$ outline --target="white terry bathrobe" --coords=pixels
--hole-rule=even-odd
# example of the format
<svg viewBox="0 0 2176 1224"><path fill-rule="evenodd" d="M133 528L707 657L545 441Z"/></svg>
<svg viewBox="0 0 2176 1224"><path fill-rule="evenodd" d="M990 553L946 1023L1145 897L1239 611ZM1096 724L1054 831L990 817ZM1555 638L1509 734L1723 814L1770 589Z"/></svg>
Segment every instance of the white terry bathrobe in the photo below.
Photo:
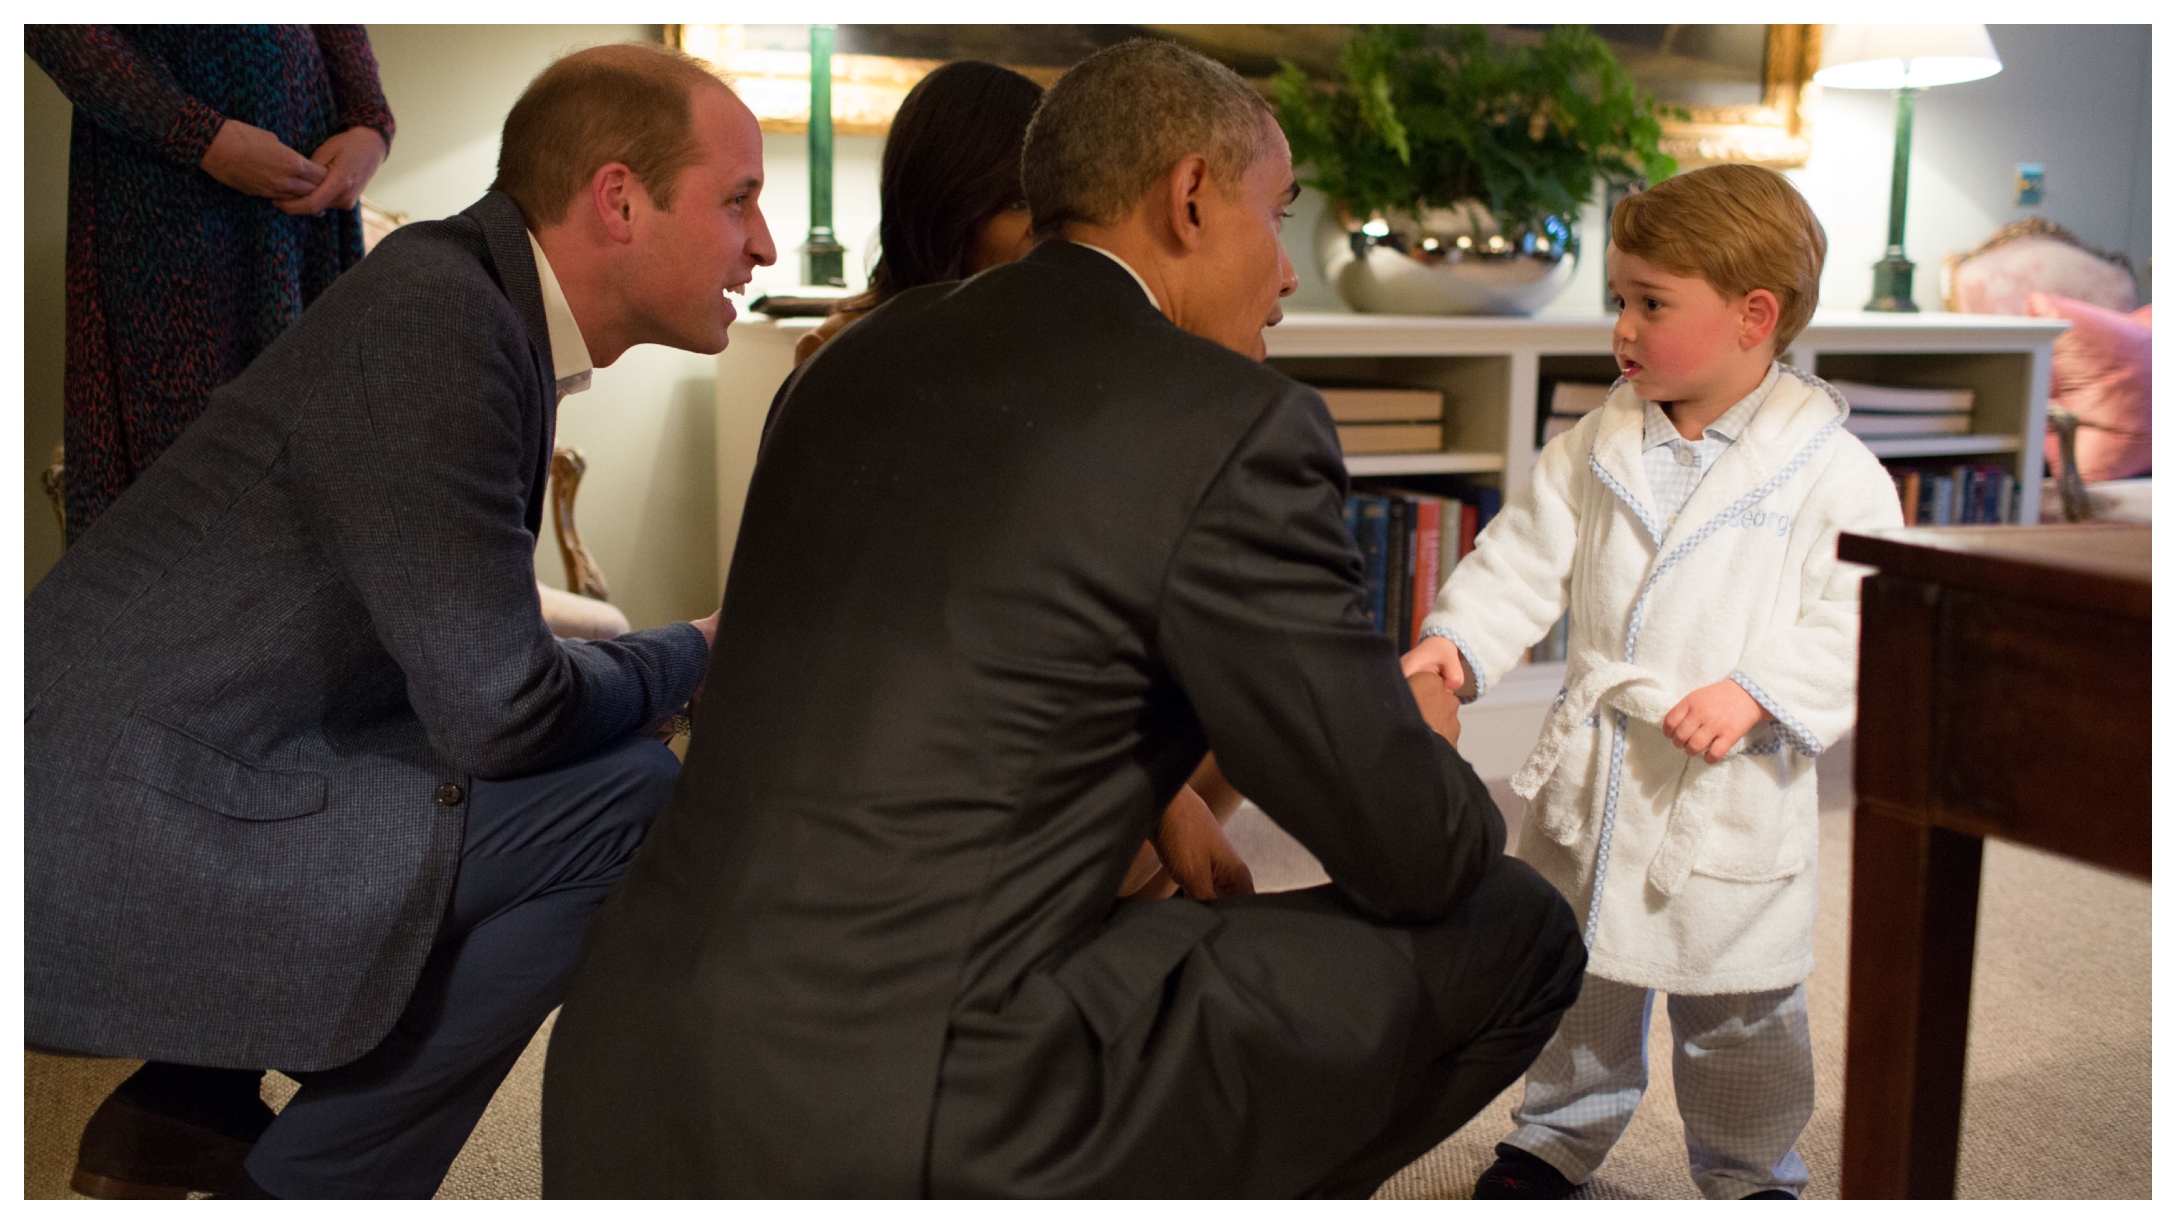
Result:
<svg viewBox="0 0 2176 1224"><path fill-rule="evenodd" d="M1658 516L1642 459L1644 402L1621 380L1604 404L1543 450L1530 485L1512 497L1443 587L1422 632L1448 637L1463 651L1478 697L1569 609L1568 676L1534 752L1511 783L1533 802L1518 851L1565 895L1586 922L1590 974L1674 994L1728 994L1788 988L1811 974L1818 835L1814 757L1849 729L1855 716L1859 583L1866 569L1836 560L1836 535L1902 525L1892 480L1864 444L1840 427L1849 407L1828 384L1787 366L1741 436L1719 456L1667 530ZM1690 691L1726 678L1736 679L1771 714L1714 766L1672 746L1660 721Z"/></svg>

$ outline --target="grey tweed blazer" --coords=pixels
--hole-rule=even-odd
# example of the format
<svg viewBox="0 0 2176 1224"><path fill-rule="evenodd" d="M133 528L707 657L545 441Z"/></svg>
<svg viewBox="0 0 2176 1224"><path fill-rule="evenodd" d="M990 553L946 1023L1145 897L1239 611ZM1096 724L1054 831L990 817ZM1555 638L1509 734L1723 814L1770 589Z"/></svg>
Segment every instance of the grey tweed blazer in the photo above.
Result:
<svg viewBox="0 0 2176 1224"><path fill-rule="evenodd" d="M519 209L495 192L453 218L403 227L327 290L66 553L25 603L25 1041L42 1048L233 1067L325 1068L359 1057L391 1028L417 978L451 893L471 778L508 778L575 761L665 718L698 687L707 659L701 633L682 623L595 644L555 640L541 618L532 569L554 431L555 395L540 289Z"/></svg>

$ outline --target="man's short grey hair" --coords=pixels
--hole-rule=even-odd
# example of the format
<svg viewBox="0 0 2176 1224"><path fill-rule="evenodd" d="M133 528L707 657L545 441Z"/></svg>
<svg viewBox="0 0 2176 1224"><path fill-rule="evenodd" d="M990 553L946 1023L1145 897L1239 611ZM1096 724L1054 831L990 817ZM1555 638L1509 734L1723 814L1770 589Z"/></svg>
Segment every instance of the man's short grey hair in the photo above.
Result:
<svg viewBox="0 0 2176 1224"><path fill-rule="evenodd" d="M1069 222L1112 225L1126 217L1157 181L1184 157L1200 153L1217 182L1235 187L1267 145L1263 119L1273 114L1267 102L1228 67L1173 43L1140 38L1102 50L1069 69L1047 94L1030 125L1023 154L1023 184L1035 236L1052 237Z"/></svg>

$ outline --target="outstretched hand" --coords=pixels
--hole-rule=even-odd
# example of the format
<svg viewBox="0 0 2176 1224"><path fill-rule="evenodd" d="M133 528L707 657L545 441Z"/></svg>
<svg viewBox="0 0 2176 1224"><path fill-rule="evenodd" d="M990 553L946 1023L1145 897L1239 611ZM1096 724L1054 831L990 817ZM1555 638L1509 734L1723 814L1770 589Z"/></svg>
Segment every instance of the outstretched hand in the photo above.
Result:
<svg viewBox="0 0 2176 1224"><path fill-rule="evenodd" d="M1465 679L1462 657L1458 648L1450 639L1440 636L1428 636L1402 657L1401 664L1404 675L1409 678L1425 672L1441 677L1443 688L1448 692L1455 692L1464 687Z"/></svg>
<svg viewBox="0 0 2176 1224"><path fill-rule="evenodd" d="M1767 711L1738 683L1727 679L1692 691L1665 716L1662 726L1672 743L1692 756L1703 756L1708 763L1717 763L1756 724L1767 716Z"/></svg>

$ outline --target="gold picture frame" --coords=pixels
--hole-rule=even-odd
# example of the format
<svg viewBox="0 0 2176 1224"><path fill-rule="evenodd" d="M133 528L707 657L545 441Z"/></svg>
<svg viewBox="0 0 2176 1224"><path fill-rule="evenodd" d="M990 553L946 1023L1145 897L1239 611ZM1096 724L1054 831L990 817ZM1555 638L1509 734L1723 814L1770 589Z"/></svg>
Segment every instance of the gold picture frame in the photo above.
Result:
<svg viewBox="0 0 2176 1224"><path fill-rule="evenodd" d="M1819 61L1820 25L1767 25L1762 100L1754 105L1686 105L1687 118L1664 119L1662 146L1684 169L1724 162L1743 162L1779 169L1803 167L1811 151L1809 108L1812 74ZM807 127L808 59L806 52L750 49L732 45L731 25L664 25L664 42L711 64L734 84L768 133L801 133ZM834 131L842 135L885 135L902 98L925 75L946 60L836 53L832 58ZM1335 48L1342 40L1341 26L1234 27L1164 26L1144 28L1175 37L1215 56L1260 61L1283 53L1310 65L1334 63ZM1064 71L1060 66L1009 65L1047 87ZM1266 78L1250 81L1267 94Z"/></svg>
<svg viewBox="0 0 2176 1224"><path fill-rule="evenodd" d="M662 28L665 45L703 60L734 86L736 92L756 115L763 133L804 134L808 126L810 57L806 51L752 49L733 44L734 25L667 24ZM845 136L882 136L888 134L892 117L914 84L947 61L835 52L831 58L833 132ZM1062 68L1007 65L1047 87L1062 74Z"/></svg>
<svg viewBox="0 0 2176 1224"><path fill-rule="evenodd" d="M1720 163L1747 163L1779 170L1804 167L1811 152L1810 96L1813 90L1812 75L1819 62L1821 25L1768 24L1762 101L1756 105L1684 107L1690 117L1664 119L1661 147L1685 169Z"/></svg>

